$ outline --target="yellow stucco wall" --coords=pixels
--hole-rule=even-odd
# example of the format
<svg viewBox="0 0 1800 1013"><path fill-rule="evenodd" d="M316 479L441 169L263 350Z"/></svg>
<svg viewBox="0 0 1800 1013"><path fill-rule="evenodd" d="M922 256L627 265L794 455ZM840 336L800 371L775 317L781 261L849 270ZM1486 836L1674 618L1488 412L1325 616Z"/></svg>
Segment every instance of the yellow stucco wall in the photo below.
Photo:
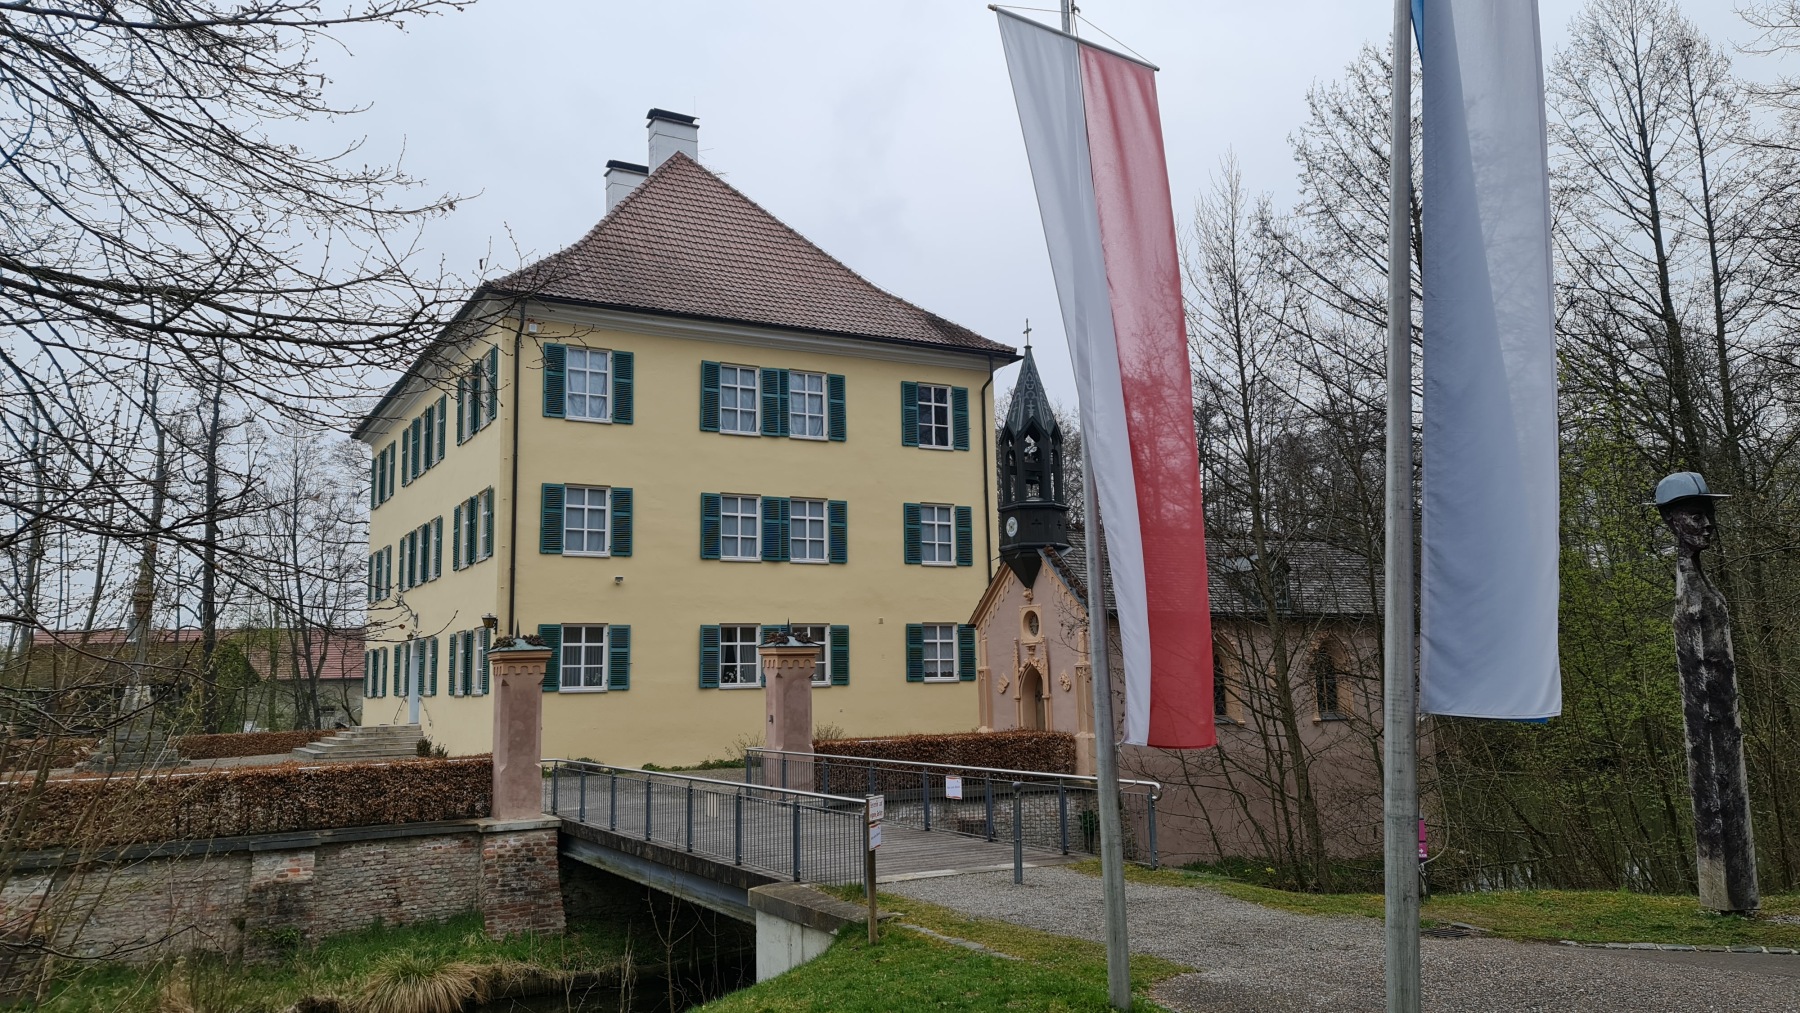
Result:
<svg viewBox="0 0 1800 1013"><path fill-rule="evenodd" d="M403 595L422 635L473 628L488 610L528 634L544 623L628 623L633 631L631 689L625 692L564 692L544 694L545 754L666 765L725 755L737 740L760 735L765 718L761 689L699 689L699 632L701 624L818 623L850 626L851 684L815 690L815 720L854 735L970 729L976 724L975 683L906 683L903 650L907 622L964 622L986 585L997 531L983 497L993 461L982 454L993 409L985 359L868 343L664 322L638 331L619 321L533 305L530 315L539 332L524 337L518 392L511 389L513 327L501 325L465 347L469 355L495 343L502 349L500 418L460 447L451 420L446 459L372 513L371 545L379 549L431 517L444 515L447 532L454 503L492 484L496 491L495 554L469 569L453 572L446 544L442 578ZM843 443L708 433L698 428L702 360L846 375L847 440ZM711 562L700 558L700 497L703 491L845 500L848 505L848 563L836 564ZM632 351L635 357L635 423L623 426L543 417L540 344L548 341ZM540 490L543 483L625 486L634 490L634 552L629 558L558 557L539 553ZM905 448L900 437L900 384L908 380L969 387L971 451ZM902 503L940 501L974 508L974 567L928 567L902 563ZM441 668L438 695L422 700L424 732L459 755L489 749L492 711L486 698L452 698ZM516 618L507 614L512 424L519 422ZM407 701L392 695L365 705L365 724L406 721ZM422 397L410 408L391 412L408 420L426 404ZM391 436L370 437L378 450Z"/></svg>

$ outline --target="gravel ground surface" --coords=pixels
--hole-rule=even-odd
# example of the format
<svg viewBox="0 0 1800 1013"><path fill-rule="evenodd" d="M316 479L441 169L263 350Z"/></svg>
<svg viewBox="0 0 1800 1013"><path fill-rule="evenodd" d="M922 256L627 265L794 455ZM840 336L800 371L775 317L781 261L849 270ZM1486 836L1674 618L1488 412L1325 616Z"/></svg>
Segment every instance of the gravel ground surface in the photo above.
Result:
<svg viewBox="0 0 1800 1013"><path fill-rule="evenodd" d="M1298 915L1241 902L1204 888L1126 884L1132 950L1153 953L1199 969L1159 984L1153 998L1181 1013L1269 1013L1273 1011L1364 1012L1384 1007L1382 928L1376 919ZM1424 1009L1460 1013L1536 1011L1632 1011L1790 1013L1800 1009L1800 982L1788 974L1771 974L1721 953L1712 964L1656 960L1653 954L1627 960L1614 952L1475 938L1422 941ZM971 914L1093 940L1101 939L1102 890L1098 878L1062 869L1028 870L1024 887L1012 885L1010 871L896 883L885 889ZM1800 957L1764 957L1768 960L1800 961Z"/></svg>

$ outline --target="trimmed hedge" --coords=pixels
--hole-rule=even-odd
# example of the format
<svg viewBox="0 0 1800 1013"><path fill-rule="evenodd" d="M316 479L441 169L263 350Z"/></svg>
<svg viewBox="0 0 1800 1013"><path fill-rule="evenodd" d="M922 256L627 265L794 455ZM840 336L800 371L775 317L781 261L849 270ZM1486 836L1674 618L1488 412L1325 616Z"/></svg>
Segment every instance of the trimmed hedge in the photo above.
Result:
<svg viewBox="0 0 1800 1013"><path fill-rule="evenodd" d="M300 731L232 733L184 735L177 738L175 744L182 758L192 760L264 755L284 753L335 734L329 730L302 730Z"/></svg>
<svg viewBox="0 0 1800 1013"><path fill-rule="evenodd" d="M0 785L0 825L13 830L12 848L28 850L68 847L83 849L258 834L480 818L491 813L492 759L483 756L442 760L412 760L390 763L336 763L306 767L298 763L129 777L103 776Z"/></svg>
<svg viewBox="0 0 1800 1013"><path fill-rule="evenodd" d="M0 743L0 768L9 771L35 771L47 763L49 768L56 769L73 767L88 757L97 744L93 738L58 737L16 738Z"/></svg>
<svg viewBox="0 0 1800 1013"><path fill-rule="evenodd" d="M1015 730L1011 731L940 734L917 734L879 738L827 740L814 743L815 753L830 756L857 756L882 759L1053 773L1075 773L1075 742L1072 734L1052 731Z"/></svg>

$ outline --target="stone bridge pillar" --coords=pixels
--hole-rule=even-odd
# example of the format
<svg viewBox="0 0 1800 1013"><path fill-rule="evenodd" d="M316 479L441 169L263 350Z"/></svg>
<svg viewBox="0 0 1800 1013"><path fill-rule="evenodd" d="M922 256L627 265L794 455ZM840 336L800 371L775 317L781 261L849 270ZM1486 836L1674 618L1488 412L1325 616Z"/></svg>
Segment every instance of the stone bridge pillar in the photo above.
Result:
<svg viewBox="0 0 1800 1013"><path fill-rule="evenodd" d="M759 646L759 655L764 679L766 712L765 748L811 755L813 746L812 679L822 646L784 633ZM783 756L769 757L764 768L764 784L814 791L813 765L809 758L785 756L786 777L783 782Z"/></svg>
<svg viewBox="0 0 1800 1013"><path fill-rule="evenodd" d="M542 817L544 809L543 797L541 712L545 666L551 655L550 649L517 639L512 646L492 648L488 656L492 672L493 728L493 770L492 817L497 820L518 820Z"/></svg>

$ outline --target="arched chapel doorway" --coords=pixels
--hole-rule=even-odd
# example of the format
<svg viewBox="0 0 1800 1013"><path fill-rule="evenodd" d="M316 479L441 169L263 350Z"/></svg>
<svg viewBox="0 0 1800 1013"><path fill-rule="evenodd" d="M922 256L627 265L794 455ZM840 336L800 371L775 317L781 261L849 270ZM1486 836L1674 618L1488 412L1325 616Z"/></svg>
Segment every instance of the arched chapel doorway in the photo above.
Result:
<svg viewBox="0 0 1800 1013"><path fill-rule="evenodd" d="M1046 730L1046 704L1042 677L1035 667L1027 667L1021 674L1019 683L1020 703L1020 719L1021 727L1033 730Z"/></svg>

